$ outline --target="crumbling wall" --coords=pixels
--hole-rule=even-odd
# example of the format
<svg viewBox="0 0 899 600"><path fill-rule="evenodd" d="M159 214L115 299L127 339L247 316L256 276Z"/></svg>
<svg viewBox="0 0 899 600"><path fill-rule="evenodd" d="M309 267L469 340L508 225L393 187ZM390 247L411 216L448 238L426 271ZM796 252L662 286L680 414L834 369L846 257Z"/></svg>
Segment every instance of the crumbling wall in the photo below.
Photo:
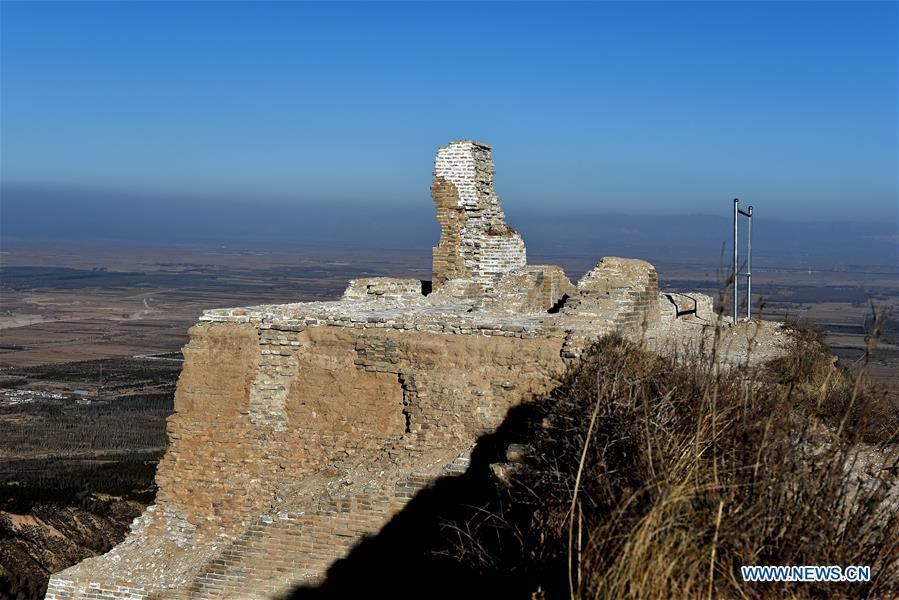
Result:
<svg viewBox="0 0 899 600"><path fill-rule="evenodd" d="M401 279L385 277L375 277L350 280L342 298L346 300L362 301L381 300L393 300L400 299L409 302L413 302L430 292L429 286L425 290L425 285L430 283L415 279Z"/></svg>
<svg viewBox="0 0 899 600"><path fill-rule="evenodd" d="M553 265L530 265L505 273L498 281L495 286L484 294L478 305L478 310L490 310L504 314L519 314L537 312L548 312L560 307L568 298L577 293L577 289L570 281L560 267Z"/></svg>
<svg viewBox="0 0 899 600"><path fill-rule="evenodd" d="M579 280L577 286L578 295L566 304L567 313L583 318L593 317L611 319L619 328L630 329L637 327L645 327L656 322L659 318L658 279L655 268L649 263L643 260L614 257L603 257L596 266Z"/></svg>
<svg viewBox="0 0 899 600"><path fill-rule="evenodd" d="M526 250L521 237L507 225L499 199L494 190L494 169L491 147L474 141L456 141L439 150L435 163L434 178L431 190L441 228L440 240L433 250L433 282L435 290L451 279L472 279L486 289L491 288L503 274L526 265Z"/></svg>
<svg viewBox="0 0 899 600"><path fill-rule="evenodd" d="M363 535L376 533L415 493L437 477L463 464L474 439L500 424L510 407L554 389L566 367L559 354L560 336L522 338L497 329L495 335L444 334L356 324L241 323L239 315L229 322L201 324L192 328L172 417L167 422L171 446L159 466L157 504L126 542L108 555L72 568L53 578L48 598L118 598L121 590L139 597L219 598L231 595L276 596L302 581L315 581ZM168 544L163 567L155 571L146 569L160 538L171 537L170 529L185 525L191 530L181 538L183 546ZM272 377L274 363L284 366L281 380Z"/></svg>
<svg viewBox="0 0 899 600"><path fill-rule="evenodd" d="M315 582L362 537L376 532L415 495L442 475L461 472L477 437L498 427L511 407L552 392L573 362L604 333L617 332L666 348L670 340L693 343L715 329L697 315L711 309L710 298L659 294L656 270L644 260L605 257L574 286L559 266L527 266L522 238L508 227L493 186L493 166L489 146L463 140L438 150L432 191L442 235L433 253L433 294L426 283L411 279L373 278L352 280L340 301L207 310L191 333L168 427L170 447L157 469L157 501L135 522L127 539L108 553L51 576L47 598L87 600L221 598L278 598L300 583ZM736 328L730 346L746 349L740 360L750 361L749 351L763 336L747 340Z"/></svg>
<svg viewBox="0 0 899 600"><path fill-rule="evenodd" d="M709 295L697 293L662 292L660 296L660 307L661 317L668 320L679 319L704 322L710 324L715 322L716 316L714 308L714 299Z"/></svg>
<svg viewBox="0 0 899 600"><path fill-rule="evenodd" d="M335 328L326 332L300 325L262 327L251 324L216 325L205 323L191 329L191 341L185 348L185 365L175 397L175 410L167 426L172 446L161 461L157 472L158 504L177 506L182 515L202 532L230 533L243 527L256 518L283 483L287 473L304 473L347 453L378 449L387 439L399 439L405 433L404 396L396 375L362 369L357 365L356 336L353 329Z"/></svg>

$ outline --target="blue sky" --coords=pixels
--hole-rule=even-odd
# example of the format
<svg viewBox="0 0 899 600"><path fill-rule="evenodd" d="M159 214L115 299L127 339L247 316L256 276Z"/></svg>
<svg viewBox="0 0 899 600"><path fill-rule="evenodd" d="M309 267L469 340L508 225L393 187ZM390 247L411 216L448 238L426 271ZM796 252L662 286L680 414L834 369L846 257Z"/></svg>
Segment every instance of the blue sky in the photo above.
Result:
<svg viewBox="0 0 899 600"><path fill-rule="evenodd" d="M449 140L472 137L494 145L498 190L508 211L649 214L728 214L730 197L740 196L769 214L788 219L897 221L897 4L853 2L549 3L352 3L2 2L2 169L5 203L39 202L50 189L59 199L93 193L127 205L138 196L166 202L257 203L261 208L374 205L431 210L428 195L434 151Z"/></svg>

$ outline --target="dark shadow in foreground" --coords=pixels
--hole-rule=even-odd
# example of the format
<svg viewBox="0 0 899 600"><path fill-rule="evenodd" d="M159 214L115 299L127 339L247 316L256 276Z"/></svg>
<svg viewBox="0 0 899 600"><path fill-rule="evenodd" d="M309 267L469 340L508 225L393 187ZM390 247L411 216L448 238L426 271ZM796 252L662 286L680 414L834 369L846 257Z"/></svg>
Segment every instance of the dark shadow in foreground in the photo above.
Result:
<svg viewBox="0 0 899 600"><path fill-rule="evenodd" d="M514 504L519 514L495 515L496 506L508 505L499 501L503 488L491 473L490 464L505 462L505 451L508 444L525 439L528 424L543 415L535 403L512 408L496 433L483 435L475 447L468 470L462 475L442 478L419 493L375 535L364 539L344 558L332 564L322 585L297 587L289 597L295 600L316 600L344 598L529 598L540 582L545 584L550 565L540 573L525 567L524 548L514 524L527 522L533 507L526 504Z"/></svg>

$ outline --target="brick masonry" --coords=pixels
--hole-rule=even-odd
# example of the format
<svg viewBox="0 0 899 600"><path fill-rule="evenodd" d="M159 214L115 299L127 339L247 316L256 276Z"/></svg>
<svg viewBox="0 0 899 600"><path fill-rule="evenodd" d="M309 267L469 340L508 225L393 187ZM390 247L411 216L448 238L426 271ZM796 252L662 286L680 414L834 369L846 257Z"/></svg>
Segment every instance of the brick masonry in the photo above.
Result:
<svg viewBox="0 0 899 600"><path fill-rule="evenodd" d="M437 247L433 248L433 281L436 289L451 279L470 278L486 289L492 287L502 275L526 265L526 249L521 236L508 226L493 184L494 170L491 147L474 141L458 141L439 149L435 163L432 197L437 208L437 218L441 226L441 236Z"/></svg>
<svg viewBox="0 0 899 600"><path fill-rule="evenodd" d="M108 552L51 576L47 599L93 599L280 598L298 584L320 581L330 564L344 555L365 535L376 533L421 490L442 476L464 471L477 437L498 427L511 407L548 394L598 336L614 331L661 346L673 340L691 344L718 330L707 297L660 294L655 269L643 260L607 257L574 286L559 266L526 264L522 238L508 227L493 187L493 167L489 147L475 142L455 142L438 151L432 189L442 236L434 251L433 294L421 281L384 278L354 279L339 301L208 310L191 330L175 398L175 411L166 424L171 446L158 467L156 503L137 519L125 541ZM760 342L758 334L749 339L733 328L735 347Z"/></svg>

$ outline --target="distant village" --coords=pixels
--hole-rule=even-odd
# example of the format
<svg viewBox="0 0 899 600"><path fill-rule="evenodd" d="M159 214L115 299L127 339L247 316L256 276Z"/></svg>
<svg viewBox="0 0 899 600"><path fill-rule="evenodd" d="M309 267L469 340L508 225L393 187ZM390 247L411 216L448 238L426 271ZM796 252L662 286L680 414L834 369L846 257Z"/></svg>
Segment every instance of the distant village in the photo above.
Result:
<svg viewBox="0 0 899 600"><path fill-rule="evenodd" d="M103 404L109 402L105 400L98 400L96 397L96 390L86 389L76 389L67 394L66 393L37 390L17 389L0 389L0 406L10 406L33 403L51 400L71 400L80 405Z"/></svg>

